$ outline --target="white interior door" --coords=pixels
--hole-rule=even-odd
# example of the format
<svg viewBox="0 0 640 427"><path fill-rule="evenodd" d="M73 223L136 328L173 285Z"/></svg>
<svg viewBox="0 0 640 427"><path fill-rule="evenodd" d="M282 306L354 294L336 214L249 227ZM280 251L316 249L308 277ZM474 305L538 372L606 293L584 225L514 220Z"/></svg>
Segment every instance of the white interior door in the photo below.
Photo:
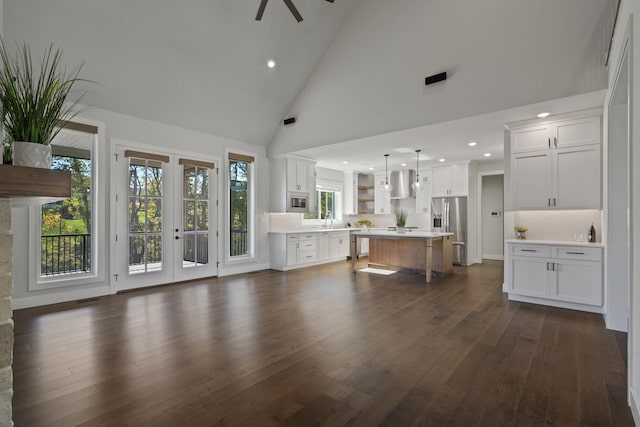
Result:
<svg viewBox="0 0 640 427"><path fill-rule="evenodd" d="M216 198L217 181L213 162L189 162L177 155L140 150L118 145L116 149L116 161L114 170L118 177L115 198L116 231L115 244L116 270L114 274L116 290L125 290L217 275L217 209Z"/></svg>

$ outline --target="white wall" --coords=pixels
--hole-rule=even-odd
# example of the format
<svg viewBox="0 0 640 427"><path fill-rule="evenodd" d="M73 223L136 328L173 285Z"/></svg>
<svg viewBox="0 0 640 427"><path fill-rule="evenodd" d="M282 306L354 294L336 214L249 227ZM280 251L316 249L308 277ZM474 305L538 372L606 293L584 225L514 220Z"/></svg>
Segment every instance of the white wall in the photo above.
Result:
<svg viewBox="0 0 640 427"><path fill-rule="evenodd" d="M640 3L636 0L622 0L610 58L609 77L609 88L613 87L617 65L620 61L622 49L632 22L631 41L631 87L630 102L631 114L630 121L632 154L631 165L631 195L639 195L640 187L640 120L640 58ZM636 424L640 424L640 297L640 272L636 266L640 266L640 197L632 197L631 214L632 233L631 244L632 264L631 277L630 314L628 369L629 401Z"/></svg>
<svg viewBox="0 0 640 427"><path fill-rule="evenodd" d="M225 232L228 228L224 221L227 196L224 175L221 171L219 178L220 204L218 213L220 234L219 238L218 255L220 261L219 276L268 268L269 262L268 249L268 207L270 191L269 176L269 166L264 147L248 144L198 132L144 120L129 116L102 110L91 110L83 114L82 118L97 123L101 123L104 130L104 140L100 142L98 166L102 172L101 188L105 203L98 213L104 222L106 237L102 236L102 242L109 243L114 238L112 228L115 224L110 218L111 206L108 201L112 194L110 183L116 178L111 176L109 156L111 149L111 138L157 147L162 150L169 151L179 149L225 159L225 150L255 153L256 160L255 167L256 203L254 222L256 226L256 258L246 263L226 263L224 255ZM39 291L28 291L28 264L33 261L30 257L28 246L28 231L29 213L26 208L14 209L14 234L25 237L14 241L15 260L14 265L14 302L16 308L59 302L111 293L109 281L115 267L110 265L109 250L101 251L100 263L104 273L104 280L94 284Z"/></svg>
<svg viewBox="0 0 640 427"><path fill-rule="evenodd" d="M502 259L504 251L504 229L503 224L504 212L503 187L504 175L489 175L482 177L481 220L481 244L482 248L481 255L483 259ZM497 211L500 216L494 216L490 214Z"/></svg>
<svg viewBox="0 0 640 427"><path fill-rule="evenodd" d="M567 210L565 211L517 211L507 212L506 217L511 216L514 225L519 226L524 226L528 228L526 235L527 239L534 240L574 241L576 234L581 234L586 238L590 226L593 222L596 232L597 242L602 242L602 212L599 210ZM507 229L505 220L505 239L511 239L515 238L515 232L513 228Z"/></svg>

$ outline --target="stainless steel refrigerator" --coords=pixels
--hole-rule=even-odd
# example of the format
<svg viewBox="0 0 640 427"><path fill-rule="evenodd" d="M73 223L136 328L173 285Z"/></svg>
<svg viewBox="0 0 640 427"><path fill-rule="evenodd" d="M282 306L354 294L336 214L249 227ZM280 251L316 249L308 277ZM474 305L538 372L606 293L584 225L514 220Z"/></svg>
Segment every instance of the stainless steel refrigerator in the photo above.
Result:
<svg viewBox="0 0 640 427"><path fill-rule="evenodd" d="M432 227L433 231L442 231L454 233L453 240L453 264L458 265L467 265L467 259L466 247L467 241L467 197L448 197L444 198L432 198Z"/></svg>

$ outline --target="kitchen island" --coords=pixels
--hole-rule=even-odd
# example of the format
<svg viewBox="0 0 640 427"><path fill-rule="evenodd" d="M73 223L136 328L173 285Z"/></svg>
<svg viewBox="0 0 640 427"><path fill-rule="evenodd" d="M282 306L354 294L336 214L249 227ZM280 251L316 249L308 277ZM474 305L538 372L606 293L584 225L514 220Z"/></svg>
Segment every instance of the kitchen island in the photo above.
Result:
<svg viewBox="0 0 640 427"><path fill-rule="evenodd" d="M403 232L380 230L361 229L363 230L351 233L351 256L353 273L356 273L356 261L357 255L356 251L358 238L369 238L369 265L376 266L388 266L415 272L425 272L427 284L431 282L432 272L444 275L452 271L452 239L453 233L422 231L411 231Z"/></svg>

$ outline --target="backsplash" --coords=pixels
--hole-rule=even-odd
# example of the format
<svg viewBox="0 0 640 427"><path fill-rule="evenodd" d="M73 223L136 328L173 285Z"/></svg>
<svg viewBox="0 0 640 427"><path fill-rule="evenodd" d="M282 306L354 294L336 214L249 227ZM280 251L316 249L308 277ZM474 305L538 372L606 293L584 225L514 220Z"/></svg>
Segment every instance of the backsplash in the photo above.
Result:
<svg viewBox="0 0 640 427"><path fill-rule="evenodd" d="M395 226L395 215L391 214L366 214L362 215L344 215L343 219L345 223L350 223L354 228L357 221L363 219L369 219L373 224L373 228L384 228L392 226ZM431 223L430 215L426 214L418 214L409 212L406 225L410 227L417 227L421 229L431 229Z"/></svg>
<svg viewBox="0 0 640 427"><path fill-rule="evenodd" d="M602 242L602 211L598 210L567 210L565 211L517 211L505 213L505 239L511 239L515 238L514 226L523 226L529 229L526 233L527 239L535 240L575 241L576 237L582 235L586 239L589 228L593 222L596 232L596 242Z"/></svg>

